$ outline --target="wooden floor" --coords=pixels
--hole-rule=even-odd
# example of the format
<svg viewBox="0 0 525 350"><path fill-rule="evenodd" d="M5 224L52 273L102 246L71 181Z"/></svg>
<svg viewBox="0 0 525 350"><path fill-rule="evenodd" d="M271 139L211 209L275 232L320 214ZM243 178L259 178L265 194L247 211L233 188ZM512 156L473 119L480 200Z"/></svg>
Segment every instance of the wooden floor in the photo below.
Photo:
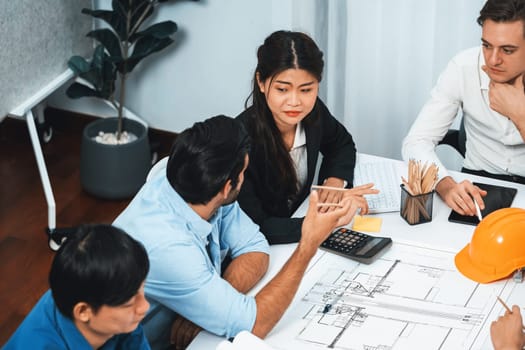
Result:
<svg viewBox="0 0 525 350"><path fill-rule="evenodd" d="M0 277L0 304L2 308L0 315L0 345L6 341L43 293L48 288L47 277L51 261L54 253L48 248L48 239L45 230L48 224L46 203L36 162L25 122L17 119L5 118L0 124ZM53 135L49 143L43 144L43 151L56 202L57 228L75 226L82 223L96 222L109 223L126 207L128 200L108 201L95 198L84 192L80 186L79 163L80 137L83 126L94 118L48 108L45 114L53 129ZM150 139L157 144L160 157L167 155L175 134L150 129Z"/></svg>

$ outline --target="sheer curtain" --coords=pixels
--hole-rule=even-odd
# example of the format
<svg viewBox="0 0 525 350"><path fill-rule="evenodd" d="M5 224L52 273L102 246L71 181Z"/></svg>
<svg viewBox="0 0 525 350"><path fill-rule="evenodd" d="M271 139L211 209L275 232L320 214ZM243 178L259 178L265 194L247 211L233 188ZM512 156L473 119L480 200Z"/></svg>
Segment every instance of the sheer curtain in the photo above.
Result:
<svg viewBox="0 0 525 350"><path fill-rule="evenodd" d="M465 48L479 45L481 31L476 19L485 0L332 0L328 1L316 1L306 11L301 5L302 1L295 1L294 8L298 9L293 26L312 28L311 32L325 53L326 66L325 75L321 87L321 95L333 113L351 131L360 152L401 159L401 143L434 85L438 76L455 53ZM303 13L309 10L315 11L315 16L308 16Z"/></svg>

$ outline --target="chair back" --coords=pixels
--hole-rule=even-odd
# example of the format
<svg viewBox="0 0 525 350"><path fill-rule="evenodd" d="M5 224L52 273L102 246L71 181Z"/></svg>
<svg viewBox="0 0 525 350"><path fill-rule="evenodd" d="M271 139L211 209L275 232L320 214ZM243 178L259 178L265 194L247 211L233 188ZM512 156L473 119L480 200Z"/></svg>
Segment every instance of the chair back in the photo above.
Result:
<svg viewBox="0 0 525 350"><path fill-rule="evenodd" d="M466 136L463 115L461 118L460 125L459 129L450 129L445 136L439 143L439 145L444 145L442 144L448 145L452 147L459 153L460 153L463 158L465 157L466 145Z"/></svg>

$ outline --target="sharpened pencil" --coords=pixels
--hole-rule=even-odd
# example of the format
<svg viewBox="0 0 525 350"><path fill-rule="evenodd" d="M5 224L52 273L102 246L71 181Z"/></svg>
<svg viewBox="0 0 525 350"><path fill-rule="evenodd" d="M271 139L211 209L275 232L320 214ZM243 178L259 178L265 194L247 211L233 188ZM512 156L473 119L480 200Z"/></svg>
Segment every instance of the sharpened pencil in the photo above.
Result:
<svg viewBox="0 0 525 350"><path fill-rule="evenodd" d="M318 203L317 206L318 207L331 206L340 208L344 206L343 205L338 203Z"/></svg>
<svg viewBox="0 0 525 350"><path fill-rule="evenodd" d="M312 189L327 190L344 191L348 190L345 188L334 187L328 186L316 185L312 185L311 187Z"/></svg>
<svg viewBox="0 0 525 350"><path fill-rule="evenodd" d="M506 304L499 296L496 296L498 301L502 304L505 309L510 313L512 313L512 311Z"/></svg>

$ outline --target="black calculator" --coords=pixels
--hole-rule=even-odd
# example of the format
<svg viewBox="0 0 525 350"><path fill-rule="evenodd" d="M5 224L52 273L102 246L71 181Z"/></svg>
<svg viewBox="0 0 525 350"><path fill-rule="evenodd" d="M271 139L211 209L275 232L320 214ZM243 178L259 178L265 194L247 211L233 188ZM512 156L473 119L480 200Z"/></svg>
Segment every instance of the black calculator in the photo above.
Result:
<svg viewBox="0 0 525 350"><path fill-rule="evenodd" d="M321 248L329 251L360 262L362 263L369 264L379 257L380 253L392 244L391 238L385 237L378 237L372 236L345 228L338 228L330 234L330 236L321 244Z"/></svg>

